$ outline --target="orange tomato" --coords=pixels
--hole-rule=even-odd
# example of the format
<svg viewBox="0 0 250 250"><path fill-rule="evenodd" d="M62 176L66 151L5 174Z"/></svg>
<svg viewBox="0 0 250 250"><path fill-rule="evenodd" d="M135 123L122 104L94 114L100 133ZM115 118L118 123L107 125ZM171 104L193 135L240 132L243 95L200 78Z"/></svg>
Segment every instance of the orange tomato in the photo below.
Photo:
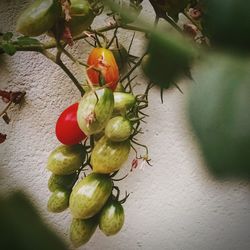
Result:
<svg viewBox="0 0 250 250"><path fill-rule="evenodd" d="M119 77L119 70L113 54L110 50L103 48L94 48L91 52L88 58L87 64L90 66L87 70L87 74L89 78L93 85L100 85L100 74L102 74L102 76L105 81L105 83L110 89L115 90L116 87L118 83ZM100 70L100 72L99 72L92 68L94 67Z"/></svg>

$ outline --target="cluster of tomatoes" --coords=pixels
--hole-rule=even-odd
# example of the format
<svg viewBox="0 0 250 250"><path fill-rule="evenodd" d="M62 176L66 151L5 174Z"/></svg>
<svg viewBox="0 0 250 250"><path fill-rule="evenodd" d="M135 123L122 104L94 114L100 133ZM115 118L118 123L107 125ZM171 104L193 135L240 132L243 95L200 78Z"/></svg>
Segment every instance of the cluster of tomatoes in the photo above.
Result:
<svg viewBox="0 0 250 250"><path fill-rule="evenodd" d="M103 48L94 48L90 54L87 62L89 66L86 71L90 84L89 88L78 103L73 104L63 111L56 124L56 135L58 140L63 144L59 146L50 154L47 167L52 173L48 183L49 189L52 193L48 201L48 210L52 212L61 212L69 207L73 218L70 230L70 238L73 244L77 247L87 242L93 234L98 225L101 230L107 236L116 234L122 228L124 221L124 212L121 201L113 195L114 186L112 178L113 173L119 170L127 159L131 148L130 139L133 129L132 122L125 116L133 107L136 103L136 99L133 94L124 92L120 84L118 84L119 76L119 70L114 56L111 50ZM78 177L86 160L92 169L91 173L86 176L82 179ZM86 146L86 142L92 139L92 146Z"/></svg>
<svg viewBox="0 0 250 250"><path fill-rule="evenodd" d="M69 208L73 218L70 229L70 238L74 246L78 247L86 243L94 233L98 225L102 232L107 236L117 234L124 224L124 211L122 205L126 198L119 200L119 188L115 186L113 177L127 159L131 148L131 141L134 131L131 113L138 101L134 95L125 91L119 80L120 76L119 72L128 57L128 53L120 44L116 49L94 48L88 57L86 73L88 83L83 96L80 101L71 105L61 113L56 124L56 136L62 144L52 151L49 157L47 167L52 174L48 182L48 187L51 192L47 206L49 211L59 213ZM17 23L17 30L25 36L38 36L45 33L59 40L64 39L63 34L69 30L71 36L75 36L88 28L95 18L92 6L88 0L71 0L69 6L65 5L68 1L48 0L35 0L20 16ZM92 170L88 175L81 178L86 166ZM112 194L116 189L116 197Z"/></svg>

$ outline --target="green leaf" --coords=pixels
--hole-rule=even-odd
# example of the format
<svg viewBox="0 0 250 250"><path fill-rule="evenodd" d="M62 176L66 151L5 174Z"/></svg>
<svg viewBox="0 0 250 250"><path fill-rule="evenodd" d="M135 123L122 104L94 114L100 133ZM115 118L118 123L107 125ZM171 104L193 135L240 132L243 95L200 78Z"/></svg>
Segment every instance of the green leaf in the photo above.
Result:
<svg viewBox="0 0 250 250"><path fill-rule="evenodd" d="M33 38L26 36L21 36L23 37L19 37L18 36L17 41L16 43L21 46L23 46L28 45L26 46L33 45L39 45L40 43L40 41L34 38Z"/></svg>
<svg viewBox="0 0 250 250"><path fill-rule="evenodd" d="M4 41L10 41L12 39L13 35L13 33L9 32L8 32L4 34L3 35L2 37Z"/></svg>
<svg viewBox="0 0 250 250"><path fill-rule="evenodd" d="M148 46L148 51L149 55L148 59L143 68L145 73L154 83L158 85L162 88L168 88L172 82L176 82L180 77L186 74L189 69L193 59L196 53L193 47L184 39L173 35L169 36L163 35L158 32L153 32L151 39Z"/></svg>
<svg viewBox="0 0 250 250"><path fill-rule="evenodd" d="M197 136L206 161L210 170L217 176L222 177L240 177L246 179L250 179L250 156L249 152L250 146L250 115L249 111L250 103L250 61L242 58L219 56L212 55L197 70L197 74L195 78L197 83L193 85L189 102L189 117L194 130Z"/></svg>
<svg viewBox="0 0 250 250"><path fill-rule="evenodd" d="M57 235L49 229L47 225L43 222L41 218L29 200L24 194L19 192L15 192L8 197L0 200L1 205L0 208L0 225L1 245L1 249L22 250L65 250L67 249L63 242L59 239Z"/></svg>
<svg viewBox="0 0 250 250"><path fill-rule="evenodd" d="M11 43L5 43L1 45L1 48L3 51L11 56L15 54L16 53L16 49L14 45Z"/></svg>

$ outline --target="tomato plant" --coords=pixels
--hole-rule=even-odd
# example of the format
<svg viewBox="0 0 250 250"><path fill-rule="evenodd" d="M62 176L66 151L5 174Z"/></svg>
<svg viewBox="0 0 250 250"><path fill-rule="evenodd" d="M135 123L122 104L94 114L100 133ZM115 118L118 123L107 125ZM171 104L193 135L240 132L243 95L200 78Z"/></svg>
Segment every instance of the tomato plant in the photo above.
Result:
<svg viewBox="0 0 250 250"><path fill-rule="evenodd" d="M95 217L93 217L89 219L78 219L74 218L72 221L70 228L70 239L74 246L77 247L87 243L90 239L94 233L98 225L98 219Z"/></svg>
<svg viewBox="0 0 250 250"><path fill-rule="evenodd" d="M114 172L120 169L121 168L123 163L127 160L130 150L130 144L129 140L124 141L120 142L114 142L110 140L105 136L104 136L96 143L91 155L91 163L93 168L93 172L106 174Z"/></svg>
<svg viewBox="0 0 250 250"><path fill-rule="evenodd" d="M143 20L138 22L146 25L129 24L136 20L142 9L141 0L130 0L128 5L122 1L118 6L112 2L107 15L113 19L107 26L95 28L91 27L95 17L104 11L103 1L73 0L35 0L20 16L17 22L17 30L25 36L18 37L10 32L0 35L0 53L14 54L19 51L33 51L38 52L61 68L68 76L80 92L82 98L77 98L74 104L65 109L58 118L55 129L56 136L62 144L55 148L48 157L47 169L52 172L48 182L48 187L51 192L47 205L48 210L55 213L63 211L69 207L72 217L70 236L73 245L77 247L88 242L98 226L105 235L114 235L120 231L124 222L123 200L119 200L120 190L116 182L123 180L114 178L128 158L132 148L135 152L135 156L131 163L130 172L140 164L141 168L150 161L147 146L140 143L136 136L143 133L141 124L148 115L143 111L148 105L150 89L155 85L160 85L162 95L164 89L174 85L182 92L176 83L183 75L192 80L191 65L199 60L204 63L197 75L201 84L192 89L189 102L191 123L202 146L202 150L210 169L218 176L238 176L249 179L249 155L250 121L248 113L249 103L249 85L247 80L249 76L249 57L247 53L242 60L242 52L249 52L249 4L243 9L241 2L210 0L149 1L153 7L156 15L154 27L158 24L159 18L163 18L182 36L165 34L147 24ZM141 55L131 55L131 49L136 33L133 34L127 51L120 42L119 33L123 30L143 32L148 41L147 46ZM16 93L1 90L0 94L7 105L0 115L6 123L11 122L7 112L12 103L16 104L21 102ZM148 78L145 90L139 93L136 87L137 83L135 71L140 65ZM85 42L88 58L81 60L82 55L73 55L74 51L68 49L78 40ZM235 48L235 54L225 57L225 51L210 53L211 59L205 60L208 50L203 45L227 49ZM84 83L80 82L77 75L63 61L62 55L66 56L79 68L83 66L86 70L80 69L82 79L87 79ZM183 25L177 22L181 12L188 19ZM45 42L28 36L38 36L44 34ZM6 139L6 135L0 132L0 143ZM214 61L218 62L216 70L211 71ZM241 15L241 19L235 22L234 15ZM53 39L46 40L46 34L53 35ZM145 152L139 152L138 147Z"/></svg>
<svg viewBox="0 0 250 250"><path fill-rule="evenodd" d="M106 125L110 118L112 114L114 105L114 98L113 94L111 90L107 88L99 88L95 92L91 91L85 94L80 101L79 106L77 113L77 119L79 126L84 133L90 135L98 133L102 131Z"/></svg>
<svg viewBox="0 0 250 250"><path fill-rule="evenodd" d="M107 236L109 236L117 234L121 229L124 223L125 216L124 214L124 210L120 202L112 198L105 205L100 213L99 222L99 226L102 232Z"/></svg>
<svg viewBox="0 0 250 250"><path fill-rule="evenodd" d="M17 22L17 30L24 35L29 36L38 36L44 33L53 27L61 13L61 8L59 2L56 0L36 0L21 14Z"/></svg>
<svg viewBox="0 0 250 250"><path fill-rule="evenodd" d="M94 17L93 11L90 4L88 0L71 0L70 3L70 14L71 18L68 23L72 36L75 36L80 34L87 29L91 25L93 21L95 16Z"/></svg>
<svg viewBox="0 0 250 250"><path fill-rule="evenodd" d="M69 146L62 145L53 150L49 156L48 160L47 167L53 174L60 175L70 175L76 172L80 168L85 156L85 152L83 146L79 144L75 145Z"/></svg>
<svg viewBox="0 0 250 250"><path fill-rule="evenodd" d="M110 89L115 90L116 87L118 83L119 77L119 70L113 54L110 50L103 48L94 48L89 55L87 62L89 66L87 70L87 74L92 84L97 85L101 85L106 84Z"/></svg>
<svg viewBox="0 0 250 250"><path fill-rule="evenodd" d="M59 141L63 144L68 145L72 145L77 144L86 138L86 136L79 127L78 123L77 122L77 117L78 103L76 103L70 106L62 112L57 121L55 131L56 129L56 136Z"/></svg>
<svg viewBox="0 0 250 250"><path fill-rule="evenodd" d="M113 185L112 181L110 177L106 175L91 173L85 178L79 182L77 184L74 188L71 194L70 199L70 208L71 212L75 218L84 219L90 218L97 214L101 209L108 199L111 193Z"/></svg>

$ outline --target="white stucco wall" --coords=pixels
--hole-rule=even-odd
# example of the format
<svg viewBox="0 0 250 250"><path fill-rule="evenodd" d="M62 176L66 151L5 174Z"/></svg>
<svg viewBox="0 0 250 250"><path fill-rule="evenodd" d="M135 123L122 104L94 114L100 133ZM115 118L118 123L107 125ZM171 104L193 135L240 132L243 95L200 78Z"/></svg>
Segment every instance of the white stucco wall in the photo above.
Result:
<svg viewBox="0 0 250 250"><path fill-rule="evenodd" d="M126 220L123 230L116 236L107 238L98 230L88 244L80 249L97 250L108 249L121 250L150 249L193 250L199 249L210 250L245 250L250 249L250 184L238 181L230 182L219 182L213 179L207 172L196 146L194 137L188 127L185 114L185 106L189 88L192 83L182 81L181 86L184 92L184 96L175 89L164 92L164 105L160 103L159 89L153 89L150 95L149 113L148 123L143 126L145 132L141 139L149 148L153 166L143 170L136 170L120 184L122 191L133 192L125 205ZM12 121L7 127L2 120L0 125L2 133L8 133L8 140L0 146L0 164L1 192L9 191L13 188L22 188L30 195L43 216L64 239L68 242L68 230L70 222L69 210L59 215L46 212L46 205L49 194L47 183L50 174L45 168L48 155L58 144L54 134L54 126L60 112L79 99L79 94L74 86L64 73L55 65L37 53L17 53L14 57L0 56L0 83L1 89L15 90L25 90L27 94L24 105L20 108L15 107L10 114ZM4 32L14 30L16 19L19 13L29 1L7 0L0 0L0 31ZM84 42L79 42L75 45L74 54L85 61L89 48ZM74 71L79 80L84 80L84 71L68 62L68 66ZM139 51L142 44L143 35L138 35L132 50L135 54ZM122 41L127 44L131 37L131 33L122 32ZM132 155L124 168L123 173L129 172ZM143 90L145 80L138 77L139 89ZM147 15L153 11L147 3L144 11ZM102 25L100 21L96 25Z"/></svg>

